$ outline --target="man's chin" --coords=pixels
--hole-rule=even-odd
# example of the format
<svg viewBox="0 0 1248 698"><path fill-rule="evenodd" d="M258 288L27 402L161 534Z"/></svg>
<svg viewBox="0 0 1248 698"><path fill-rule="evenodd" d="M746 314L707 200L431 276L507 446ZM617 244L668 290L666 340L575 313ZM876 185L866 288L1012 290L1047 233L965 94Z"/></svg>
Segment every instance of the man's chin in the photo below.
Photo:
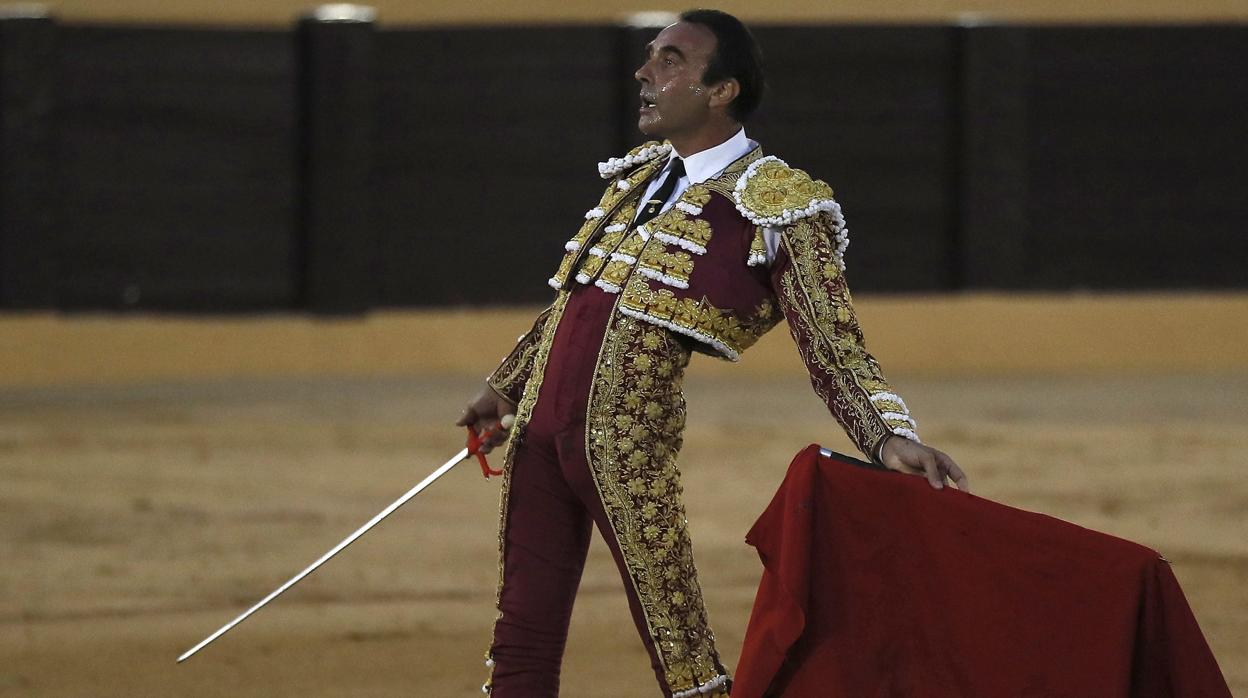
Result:
<svg viewBox="0 0 1248 698"><path fill-rule="evenodd" d="M637 126L638 130L644 135L651 138L662 138L659 125L658 120L650 116L643 115L639 117Z"/></svg>

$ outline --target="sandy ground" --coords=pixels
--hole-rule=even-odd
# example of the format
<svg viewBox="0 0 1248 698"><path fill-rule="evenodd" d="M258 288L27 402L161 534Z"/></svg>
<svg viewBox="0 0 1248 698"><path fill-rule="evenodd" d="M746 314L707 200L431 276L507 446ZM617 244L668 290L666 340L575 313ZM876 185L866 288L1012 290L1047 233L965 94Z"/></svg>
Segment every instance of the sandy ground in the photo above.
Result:
<svg viewBox="0 0 1248 698"><path fill-rule="evenodd" d="M7 387L0 394L0 696L473 696L486 674L481 659L488 640L496 571L497 483L464 466L281 599L181 666L174 657L267 593L397 496L462 444L450 421L478 379L469 373L434 376L220 380L92 387ZM1248 371L968 377L893 373L929 441L954 455L971 474L978 494L1145 543L1165 553L1173 566L1236 696L1248 696L1248 415ZM849 453L849 445L798 374L732 378L695 360L688 384L691 420L682 464L695 543L712 618L729 664L735 663L761 567L742 537L774 492L792 455L812 440ZM596 539L577 607L565 669L564 696L653 696L648 664L627 615L618 575Z"/></svg>

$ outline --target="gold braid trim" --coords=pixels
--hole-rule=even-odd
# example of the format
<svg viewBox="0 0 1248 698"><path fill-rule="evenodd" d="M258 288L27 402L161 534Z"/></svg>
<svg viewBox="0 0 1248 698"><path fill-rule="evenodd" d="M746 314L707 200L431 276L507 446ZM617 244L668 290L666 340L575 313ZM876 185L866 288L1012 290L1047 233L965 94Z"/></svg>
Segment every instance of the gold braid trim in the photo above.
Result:
<svg viewBox="0 0 1248 698"><path fill-rule="evenodd" d="M579 270L589 251L599 238L605 228L622 223L629 224L636 209L636 200L644 189L641 185L666 162L658 160L646 163L625 177L611 182L604 192L595 210L601 214L586 219L577 233L565 246L565 254L555 274L549 279L548 284L557 290L569 289L569 282ZM626 182L628 186L624 190L619 187L620 182Z"/></svg>
<svg viewBox="0 0 1248 698"><path fill-rule="evenodd" d="M500 492L500 522L498 535L499 557L498 561L499 579L496 591L496 609L500 605L504 574L506 527L508 520L508 505L514 455L537 401L544 375L546 364L555 334L568 300L569 292L560 292L548 310L535 346L531 371L518 403L510 438L507 443L503 463L503 480ZM495 624L502 614L500 609Z"/></svg>
<svg viewBox="0 0 1248 698"><path fill-rule="evenodd" d="M836 262L835 250L827 233L829 228L828 213L821 213L788 226L781 235L781 244L789 262L779 266L778 279L773 279L779 300L803 360L808 368L814 389L861 451L874 459L874 447L886 436L901 428L911 429L912 424L901 419L882 417L883 407L894 408L896 404L872 403L872 395L894 393L875 359L866 351L864 338L853 310L851 296L844 276Z"/></svg>
<svg viewBox="0 0 1248 698"><path fill-rule="evenodd" d="M613 313L598 359L586 417L586 451L597 488L620 549L635 594L641 605L648 630L661 660L669 688L677 695L704 687L708 696L727 692L729 681L714 644L693 559L676 459L684 438L685 405L681 387L689 354L672 333L620 313Z"/></svg>
<svg viewBox="0 0 1248 698"><path fill-rule="evenodd" d="M514 404L518 403L526 383L530 377L538 347L542 329L550 316L554 305L548 307L538 315L529 331L519 337L517 344L504 360L487 378L487 384L502 396Z"/></svg>

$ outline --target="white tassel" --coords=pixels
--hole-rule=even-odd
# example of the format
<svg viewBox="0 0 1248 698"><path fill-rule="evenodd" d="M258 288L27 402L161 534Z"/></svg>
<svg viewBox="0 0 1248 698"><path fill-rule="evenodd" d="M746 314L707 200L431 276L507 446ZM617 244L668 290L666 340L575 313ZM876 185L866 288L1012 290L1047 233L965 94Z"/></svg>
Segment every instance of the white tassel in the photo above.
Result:
<svg viewBox="0 0 1248 698"><path fill-rule="evenodd" d="M903 421L909 424L913 428L918 428L915 422L909 415L890 411L882 412L880 417L886 420Z"/></svg>
<svg viewBox="0 0 1248 698"><path fill-rule="evenodd" d="M892 429L892 433L903 437L918 443L922 443L915 431L904 427L896 427Z"/></svg>
<svg viewBox="0 0 1248 698"><path fill-rule="evenodd" d="M637 165L666 155L671 152L672 146L666 143L662 143L643 148L634 154L619 158L612 158L598 164L599 175L604 179L609 179Z"/></svg>
<svg viewBox="0 0 1248 698"><path fill-rule="evenodd" d="M622 288L600 278L596 280L594 285L608 293L615 294L620 294Z"/></svg>
<svg viewBox="0 0 1248 698"><path fill-rule="evenodd" d="M905 412L909 413L908 408L902 398L894 393L886 392L873 393L869 398L871 402L888 401L893 402L900 406Z"/></svg>
<svg viewBox="0 0 1248 698"><path fill-rule="evenodd" d="M668 244L675 245L700 256L706 254L706 248L692 241L674 236L661 231L654 233L654 237Z"/></svg>
<svg viewBox="0 0 1248 698"><path fill-rule="evenodd" d="M648 278L658 281L666 285L682 289L688 289L688 283L680 279L668 275L662 272L649 267L642 266L637 268L637 271Z"/></svg>

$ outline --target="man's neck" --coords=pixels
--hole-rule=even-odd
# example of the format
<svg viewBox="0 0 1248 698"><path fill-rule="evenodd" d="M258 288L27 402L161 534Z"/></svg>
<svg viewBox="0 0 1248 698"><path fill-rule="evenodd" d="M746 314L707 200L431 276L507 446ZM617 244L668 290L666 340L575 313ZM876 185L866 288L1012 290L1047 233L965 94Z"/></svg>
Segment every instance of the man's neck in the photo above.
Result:
<svg viewBox="0 0 1248 698"><path fill-rule="evenodd" d="M694 134L683 134L667 137L679 157L686 158L699 152L718 146L731 138L741 129L741 125L733 120L706 126Z"/></svg>

